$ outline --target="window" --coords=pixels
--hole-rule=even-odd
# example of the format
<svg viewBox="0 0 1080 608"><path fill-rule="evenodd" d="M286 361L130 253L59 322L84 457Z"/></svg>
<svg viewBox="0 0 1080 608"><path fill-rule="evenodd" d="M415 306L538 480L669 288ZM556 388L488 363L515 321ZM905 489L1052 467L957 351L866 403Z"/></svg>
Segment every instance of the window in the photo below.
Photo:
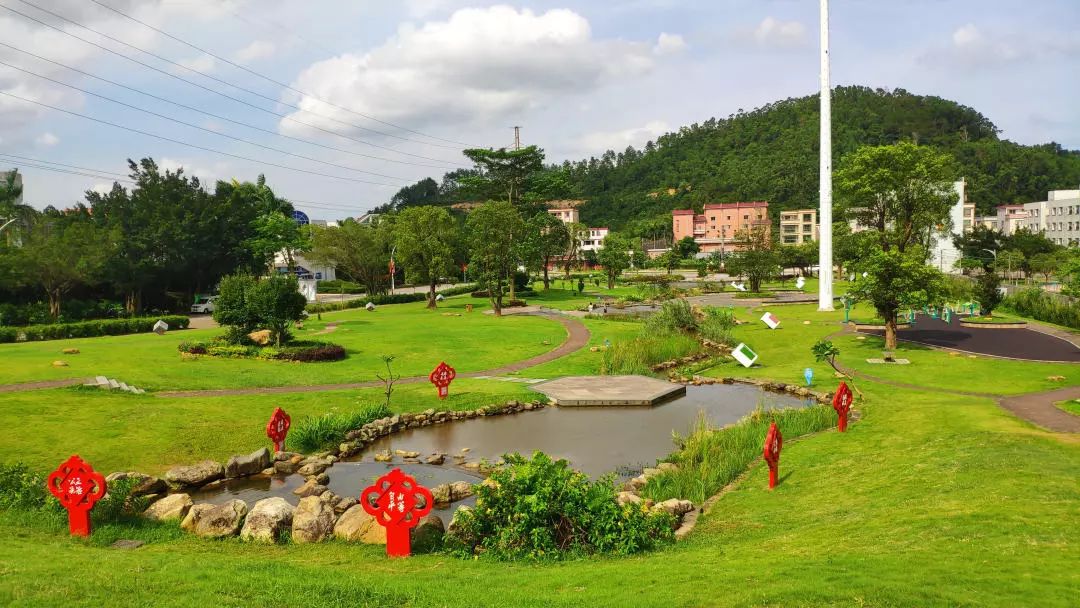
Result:
<svg viewBox="0 0 1080 608"><path fill-rule="evenodd" d="M784 243L792 244L797 242L797 237L793 236L784 236Z"/></svg>
<svg viewBox="0 0 1080 608"><path fill-rule="evenodd" d="M812 222L812 214L803 214L803 222Z"/></svg>
<svg viewBox="0 0 1080 608"><path fill-rule="evenodd" d="M804 224L802 227L803 232L806 233L811 233L812 231L812 224Z"/></svg>
<svg viewBox="0 0 1080 608"><path fill-rule="evenodd" d="M749 215L744 215L743 218L744 221L748 221L749 219Z"/></svg>

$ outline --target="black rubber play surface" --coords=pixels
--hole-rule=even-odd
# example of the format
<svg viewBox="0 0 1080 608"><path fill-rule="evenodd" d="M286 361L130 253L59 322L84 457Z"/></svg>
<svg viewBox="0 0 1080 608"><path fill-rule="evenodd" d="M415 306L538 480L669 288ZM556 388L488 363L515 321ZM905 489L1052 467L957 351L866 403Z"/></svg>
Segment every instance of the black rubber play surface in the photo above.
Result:
<svg viewBox="0 0 1080 608"><path fill-rule="evenodd" d="M918 315L915 324L909 329L903 329L896 332L899 339L933 346L949 348L980 354L1040 361L1057 361L1080 362L1080 348L1065 340L1029 329L1008 329L970 328L961 326L958 317L953 317L951 324L925 315ZM862 332L880 336L884 334L883 329Z"/></svg>

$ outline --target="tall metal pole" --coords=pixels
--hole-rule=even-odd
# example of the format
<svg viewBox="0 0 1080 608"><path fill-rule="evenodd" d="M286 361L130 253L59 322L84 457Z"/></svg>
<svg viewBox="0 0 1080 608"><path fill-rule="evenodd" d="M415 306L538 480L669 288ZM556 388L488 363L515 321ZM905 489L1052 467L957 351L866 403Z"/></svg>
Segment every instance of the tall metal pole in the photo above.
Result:
<svg viewBox="0 0 1080 608"><path fill-rule="evenodd" d="M391 288L390 295L394 295L395 289L395 283L396 267L394 263L394 255L396 251L396 245L392 247L390 259L391 279Z"/></svg>
<svg viewBox="0 0 1080 608"><path fill-rule="evenodd" d="M819 311L833 311L832 211L832 188L831 119L831 100L829 38L829 17L828 0L820 0L820 157L819 262Z"/></svg>

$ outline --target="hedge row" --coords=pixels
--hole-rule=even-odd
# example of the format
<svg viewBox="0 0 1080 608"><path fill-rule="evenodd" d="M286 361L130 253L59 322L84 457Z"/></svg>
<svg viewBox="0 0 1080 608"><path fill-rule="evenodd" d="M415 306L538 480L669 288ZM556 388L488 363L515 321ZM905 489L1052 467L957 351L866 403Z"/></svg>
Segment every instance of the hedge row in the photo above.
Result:
<svg viewBox="0 0 1080 608"><path fill-rule="evenodd" d="M1018 314L1038 320L1068 327L1074 329L1080 329L1080 301L1055 294L1048 293L1036 288L1021 291L1008 297L1002 302L1002 306Z"/></svg>
<svg viewBox="0 0 1080 608"><path fill-rule="evenodd" d="M668 283L685 280L685 276L680 274L666 274L658 275L650 274L648 275L632 275L620 277L620 280L625 283Z"/></svg>
<svg viewBox="0 0 1080 608"><path fill-rule="evenodd" d="M382 294L371 297L359 298L343 302L312 303L307 306L307 312L313 314L317 313L364 307L370 302L376 305L409 303L426 301L427 293L423 293L396 294L392 295ZM437 292L445 297L470 293L476 288L474 284L463 284Z"/></svg>
<svg viewBox="0 0 1080 608"><path fill-rule="evenodd" d="M101 320L62 324L36 325L21 327L0 327L0 343L7 343L19 341L36 341L116 335L150 332L157 321L161 320L168 324L170 329L186 329L191 321L187 316L171 315L170 316Z"/></svg>

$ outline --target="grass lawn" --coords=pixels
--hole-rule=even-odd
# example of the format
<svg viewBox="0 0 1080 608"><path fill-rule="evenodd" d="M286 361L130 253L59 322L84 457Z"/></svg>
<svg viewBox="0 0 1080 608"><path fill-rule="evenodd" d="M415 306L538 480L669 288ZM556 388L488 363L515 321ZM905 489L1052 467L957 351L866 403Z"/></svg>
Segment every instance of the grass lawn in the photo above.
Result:
<svg viewBox="0 0 1080 608"><path fill-rule="evenodd" d="M1075 400L1064 401L1056 403L1056 406L1061 409L1072 414L1080 416L1080 399L1073 399Z"/></svg>
<svg viewBox="0 0 1080 608"><path fill-rule="evenodd" d="M1022 322L1027 320L1017 316L999 312L995 312L990 316L984 316L970 315L962 317L963 321L971 323L979 323L988 324L999 323Z"/></svg>
<svg viewBox="0 0 1080 608"><path fill-rule="evenodd" d="M759 461L722 497L685 543L631 558L588 558L559 563L508 563L433 555L388 562L381 547L345 544L254 546L235 540L213 542L182 534L173 526L101 526L89 541L68 538L64 521L42 515L0 510L0 606L148 606L735 606L1074 606L1080 584L1080 439L1046 432L1013 417L989 399L943 393L936 386L1010 394L1062 386L1044 379L1057 373L1078 384L1080 366L960 357L904 343L896 354L912 359L911 366L870 366L863 361L881 351L879 338L837 337L842 363L867 373L928 388L916 390L859 381L867 399L855 405L861 417L844 435L831 430L785 444L780 464L781 486L768 492L765 467ZM270 409L279 404L298 418L354 406L361 399L377 399L379 390L175 400L60 389L0 395L0 422L7 430L1 462L25 461L44 472L75 450L102 469L137 468L154 471L199 457L222 457L266 444L261 431ZM781 329L770 330L757 320L763 310L735 312L745 322L734 333L761 354L762 367L720 366L707 373L802 382L802 368L813 367L819 388L835 387L829 366L813 362L809 346L840 329L843 312L817 313L813 304L767 308L781 318ZM518 383L463 379L454 382L446 407L463 408L521 396L527 389ZM485 350L495 363L521 357L482 341L506 340L505 326L527 334L537 328L498 324L447 348ZM601 354L586 350L520 373L530 378L594 371ZM395 410L419 410L439 404L430 385L401 386L394 399ZM641 324L587 319L594 344L637 335ZM376 313L407 333L424 312L385 306ZM380 334L365 325L356 329L411 349L422 333ZM118 538L143 539L149 544L131 552L107 547ZM156 371L168 378L182 364L172 356ZM562 328L544 319L520 319L536 323L564 335ZM205 373L208 383L228 374Z"/></svg>
<svg viewBox="0 0 1080 608"><path fill-rule="evenodd" d="M312 320L295 334L302 339L325 340L344 345L349 355L345 360L312 364L204 357L194 361L181 361L176 345L185 340L207 340L224 332L219 329L177 331L161 336L146 334L0 345L0 384L53 379L103 375L146 389L198 389L339 383L375 380L375 374L384 371L379 355L396 354L395 371L405 376L425 375L443 359L462 372L487 369L547 352L566 339L566 330L553 320L523 316L496 317L482 313L488 302L467 297L448 298L437 311L426 310L423 302L380 307L374 312L356 309L322 314L322 321ZM332 334L319 334L330 321L339 324ZM80 348L80 355L61 355L62 348ZM69 367L52 368L51 363L59 358L69 363ZM473 313L463 312L467 303L477 305ZM443 316L449 311L461 316Z"/></svg>

